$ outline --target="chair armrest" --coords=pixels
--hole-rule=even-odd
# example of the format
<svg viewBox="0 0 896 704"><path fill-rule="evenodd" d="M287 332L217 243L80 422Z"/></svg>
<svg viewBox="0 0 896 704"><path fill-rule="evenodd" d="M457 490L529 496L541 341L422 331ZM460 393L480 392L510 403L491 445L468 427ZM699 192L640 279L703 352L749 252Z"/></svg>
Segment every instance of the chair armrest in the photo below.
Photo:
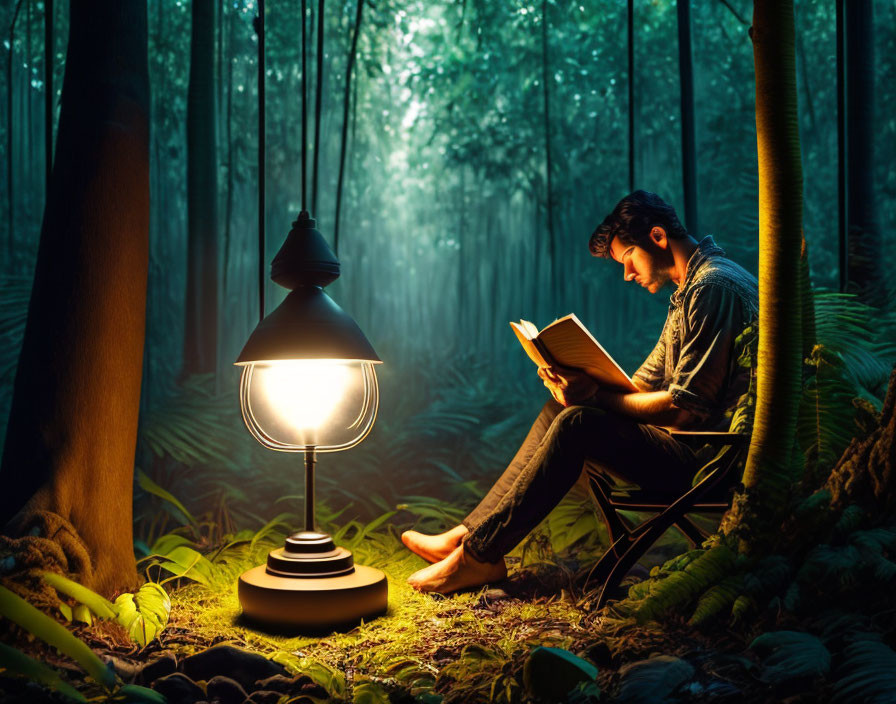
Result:
<svg viewBox="0 0 896 704"><path fill-rule="evenodd" d="M670 435L674 438L684 441L702 441L709 444L718 445L728 444L741 446L747 444L750 439L749 435L719 431L700 431L670 430Z"/></svg>

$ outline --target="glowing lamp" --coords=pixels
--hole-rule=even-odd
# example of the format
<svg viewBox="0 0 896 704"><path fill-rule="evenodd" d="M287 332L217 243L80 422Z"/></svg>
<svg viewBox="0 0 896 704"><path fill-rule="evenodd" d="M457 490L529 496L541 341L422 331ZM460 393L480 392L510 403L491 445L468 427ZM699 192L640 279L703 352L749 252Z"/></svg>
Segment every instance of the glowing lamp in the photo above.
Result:
<svg viewBox="0 0 896 704"><path fill-rule="evenodd" d="M243 367L240 392L242 415L251 433L264 446L276 451L305 453L305 527L287 538L284 547L271 551L265 564L246 571L239 579L238 590L243 612L249 619L276 626L318 629L346 625L383 613L387 605L387 581L382 571L354 563L351 552L335 545L330 535L316 530L314 518L314 469L317 454L349 449L363 440L374 424L378 403L378 389L375 368L381 361L355 322L322 289L339 276L339 263L306 211L302 211L271 266L271 279L291 290L282 303L258 324L235 363Z"/></svg>

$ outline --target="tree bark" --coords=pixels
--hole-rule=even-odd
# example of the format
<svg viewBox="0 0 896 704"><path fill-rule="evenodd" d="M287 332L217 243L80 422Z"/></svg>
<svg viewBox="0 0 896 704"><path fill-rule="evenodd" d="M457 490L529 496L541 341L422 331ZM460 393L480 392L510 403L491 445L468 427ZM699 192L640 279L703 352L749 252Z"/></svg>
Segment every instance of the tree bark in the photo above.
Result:
<svg viewBox="0 0 896 704"><path fill-rule="evenodd" d="M801 337L800 260L802 237L802 180L796 90L793 0L755 0L752 31L756 85L756 116L759 181L759 329L756 412L751 442L743 479L745 491L723 524L725 531L739 536L742 550L749 552L764 544L775 531L785 510L794 480L794 452L801 374Z"/></svg>
<svg viewBox="0 0 896 704"><path fill-rule="evenodd" d="M133 587L137 581L132 538L132 488L144 339L149 213L147 28L145 0L72 0L70 30L55 161L43 222L35 276L0 473L0 520L11 534L26 534L36 527L44 539L81 548L90 559L72 570L83 583L106 594Z"/></svg>
<svg viewBox="0 0 896 704"><path fill-rule="evenodd" d="M183 356L183 375L216 372L218 292L216 117L214 80L215 0L194 0L192 7L191 60L187 105L187 191L188 237L186 309Z"/></svg>

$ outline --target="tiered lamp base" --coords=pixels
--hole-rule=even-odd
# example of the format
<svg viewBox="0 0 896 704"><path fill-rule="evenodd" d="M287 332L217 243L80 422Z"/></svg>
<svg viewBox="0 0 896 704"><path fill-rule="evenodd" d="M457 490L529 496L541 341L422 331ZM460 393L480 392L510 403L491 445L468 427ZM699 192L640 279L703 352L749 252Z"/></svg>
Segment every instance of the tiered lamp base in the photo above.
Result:
<svg viewBox="0 0 896 704"><path fill-rule="evenodd" d="M274 550L269 555L267 564L250 569L239 577L238 593L244 614L249 620L276 627L314 630L346 626L384 614L387 610L388 588L386 577L382 571L362 565L354 565L351 553L343 548L336 548L331 538L324 533L304 531L287 538L285 548Z"/></svg>

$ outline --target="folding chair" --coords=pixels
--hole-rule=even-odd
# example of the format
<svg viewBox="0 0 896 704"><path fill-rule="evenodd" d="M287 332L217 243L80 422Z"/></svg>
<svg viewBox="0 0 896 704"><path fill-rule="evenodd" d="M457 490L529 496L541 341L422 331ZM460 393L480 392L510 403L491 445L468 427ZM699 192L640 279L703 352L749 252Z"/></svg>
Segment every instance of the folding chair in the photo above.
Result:
<svg viewBox="0 0 896 704"><path fill-rule="evenodd" d="M740 480L743 455L750 436L725 432L671 431L672 436L696 450L708 447L716 453L696 474L691 488L679 496L639 489L622 492L600 474L590 473L588 484L591 496L601 511L609 533L610 547L590 573L604 580L595 606L600 609L617 590L626 574L669 528L676 526L693 546L700 543L709 536L688 517L689 513L705 513L722 514L729 508L731 491ZM618 511L645 512L655 514L638 525L631 525Z"/></svg>

